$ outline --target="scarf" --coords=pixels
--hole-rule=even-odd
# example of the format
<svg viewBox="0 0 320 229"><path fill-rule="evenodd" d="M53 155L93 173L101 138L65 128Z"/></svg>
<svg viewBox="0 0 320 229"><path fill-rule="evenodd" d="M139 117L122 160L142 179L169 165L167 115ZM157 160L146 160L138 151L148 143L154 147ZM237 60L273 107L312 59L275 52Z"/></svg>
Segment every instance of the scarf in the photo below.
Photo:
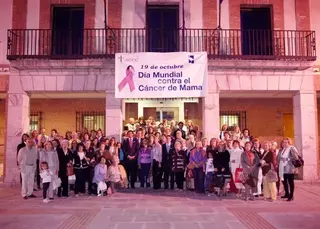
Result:
<svg viewBox="0 0 320 229"><path fill-rule="evenodd" d="M252 166L253 166L254 158L254 152L253 154L250 150L249 152L246 152L247 158L248 156L249 165Z"/></svg>
<svg viewBox="0 0 320 229"><path fill-rule="evenodd" d="M281 180L283 181L284 179L284 171L285 165L286 167L288 163L288 159L290 155L291 147L288 147L284 149L279 153L281 154L280 158L279 169L279 175Z"/></svg>

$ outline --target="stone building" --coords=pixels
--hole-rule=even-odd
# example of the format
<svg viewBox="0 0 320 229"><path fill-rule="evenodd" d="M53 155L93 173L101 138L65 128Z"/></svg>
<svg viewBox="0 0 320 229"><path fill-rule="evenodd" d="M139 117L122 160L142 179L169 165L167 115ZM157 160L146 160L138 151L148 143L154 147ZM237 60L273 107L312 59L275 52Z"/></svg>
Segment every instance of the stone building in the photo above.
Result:
<svg viewBox="0 0 320 229"><path fill-rule="evenodd" d="M319 71L316 50L320 50L320 43L316 38L315 31L320 31L320 3L315 0L135 0L7 0L1 3L0 16L0 69L11 69L9 72L2 70L0 82L0 150L1 160L4 164L4 182L9 183L17 182L19 178L16 166L16 147L20 140L22 134L33 129L45 128L49 131L53 128L58 129L60 133L85 127L92 128L102 128L106 135L119 137L129 117L152 116L162 119L169 114L177 120L191 120L199 125L204 135L209 138L218 136L222 124L238 125L242 128L249 128L253 136L265 139L278 141L285 136L293 138L294 143L305 159L302 178L306 180L314 180L318 178L319 167L317 93L320 84L315 72ZM199 52L206 51L208 55L208 93L205 97L197 98L119 99L115 97L115 53L170 52Z"/></svg>

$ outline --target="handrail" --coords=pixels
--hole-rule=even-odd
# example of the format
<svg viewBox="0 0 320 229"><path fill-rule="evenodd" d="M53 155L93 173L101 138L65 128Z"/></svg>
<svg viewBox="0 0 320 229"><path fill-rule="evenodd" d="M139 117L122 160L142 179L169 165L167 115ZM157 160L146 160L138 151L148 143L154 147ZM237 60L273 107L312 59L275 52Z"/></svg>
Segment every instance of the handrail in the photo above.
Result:
<svg viewBox="0 0 320 229"><path fill-rule="evenodd" d="M276 59L281 60L285 59L309 61L314 61L316 58L315 32L304 30L257 30L223 29L219 28L209 29L180 28L174 29L140 28L112 28L108 27L99 29L92 28L79 30L26 29L14 29L8 30L8 47L7 58L11 60L28 58L67 59L96 58L114 58L114 53L125 52L133 53L136 52L177 52L181 51L194 52L199 52L206 51L209 58L244 59Z"/></svg>

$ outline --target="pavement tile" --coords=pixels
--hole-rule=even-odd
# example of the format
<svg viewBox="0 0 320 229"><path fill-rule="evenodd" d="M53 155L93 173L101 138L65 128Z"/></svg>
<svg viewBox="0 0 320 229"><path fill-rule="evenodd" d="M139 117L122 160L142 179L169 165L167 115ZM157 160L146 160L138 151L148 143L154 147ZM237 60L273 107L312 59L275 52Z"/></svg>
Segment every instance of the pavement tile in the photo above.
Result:
<svg viewBox="0 0 320 229"><path fill-rule="evenodd" d="M68 219L71 215L67 214L61 215L30 215L26 214L24 215L1 215L0 218L0 228L5 229L41 229L39 228L53 229L57 228L61 224Z"/></svg>
<svg viewBox="0 0 320 229"><path fill-rule="evenodd" d="M123 214L128 215L137 216L142 215L146 215L146 211L147 213L146 209L140 209L128 208L130 209L125 209L123 210Z"/></svg>
<svg viewBox="0 0 320 229"><path fill-rule="evenodd" d="M226 223L229 228L232 229L246 229L246 228L242 223L238 222L228 222Z"/></svg>
<svg viewBox="0 0 320 229"><path fill-rule="evenodd" d="M117 229L144 229L144 224L142 223L120 223L114 228Z"/></svg>
<svg viewBox="0 0 320 229"><path fill-rule="evenodd" d="M171 224L169 223L146 223L145 225L145 229L171 229Z"/></svg>
<svg viewBox="0 0 320 229"><path fill-rule="evenodd" d="M199 222L201 229L230 229L226 223L221 222L217 223L219 222L201 222L200 224Z"/></svg>
<svg viewBox="0 0 320 229"><path fill-rule="evenodd" d="M157 215L137 215L139 216L135 216L134 221L137 222L158 222L160 219L161 218Z"/></svg>
<svg viewBox="0 0 320 229"><path fill-rule="evenodd" d="M192 222L187 222L183 223L173 223L172 226L173 224L172 228L175 229L201 229L200 225L198 223Z"/></svg>
<svg viewBox="0 0 320 229"><path fill-rule="evenodd" d="M113 222L133 222L134 218L134 216L130 215L113 215L109 217L109 220Z"/></svg>
<svg viewBox="0 0 320 229"><path fill-rule="evenodd" d="M160 215L160 221L163 222L182 222L188 220L188 216L180 215Z"/></svg>
<svg viewBox="0 0 320 229"><path fill-rule="evenodd" d="M313 229L320 228L319 224L320 214L320 213L316 212L304 213L290 213L286 212L284 213L278 212L276 213L259 213L260 217L261 216L276 228L283 229L288 229L286 228L295 229Z"/></svg>
<svg viewBox="0 0 320 229"><path fill-rule="evenodd" d="M160 214L158 215L164 214L168 214L168 209L164 208L153 208L155 209L149 208L151 209L147 209L147 214L151 214L149 215L156 214Z"/></svg>

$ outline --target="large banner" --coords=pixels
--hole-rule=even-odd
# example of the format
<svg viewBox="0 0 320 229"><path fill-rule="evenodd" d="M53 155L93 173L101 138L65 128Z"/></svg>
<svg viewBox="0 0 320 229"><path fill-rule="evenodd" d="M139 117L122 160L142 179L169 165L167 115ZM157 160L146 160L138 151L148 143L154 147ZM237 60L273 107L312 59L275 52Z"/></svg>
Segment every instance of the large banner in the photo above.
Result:
<svg viewBox="0 0 320 229"><path fill-rule="evenodd" d="M116 98L164 98L187 97L202 97L206 96L207 90L207 53L205 52L192 53L182 52L178 52L174 53L117 53L115 59L115 94Z"/></svg>

